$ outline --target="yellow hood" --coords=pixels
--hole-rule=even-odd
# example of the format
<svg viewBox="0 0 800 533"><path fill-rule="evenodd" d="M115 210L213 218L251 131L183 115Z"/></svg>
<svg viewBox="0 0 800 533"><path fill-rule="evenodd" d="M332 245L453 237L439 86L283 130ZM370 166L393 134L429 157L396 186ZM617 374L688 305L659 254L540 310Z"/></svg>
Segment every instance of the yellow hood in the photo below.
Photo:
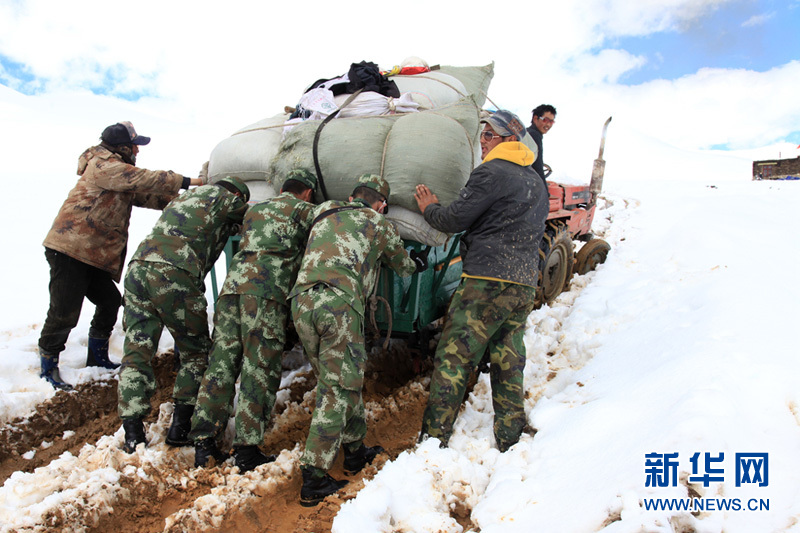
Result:
<svg viewBox="0 0 800 533"><path fill-rule="evenodd" d="M500 143L488 153L486 157L483 161L484 163L495 159L501 159L523 166L529 166L535 161L535 155L527 146L520 142L516 141L509 141Z"/></svg>

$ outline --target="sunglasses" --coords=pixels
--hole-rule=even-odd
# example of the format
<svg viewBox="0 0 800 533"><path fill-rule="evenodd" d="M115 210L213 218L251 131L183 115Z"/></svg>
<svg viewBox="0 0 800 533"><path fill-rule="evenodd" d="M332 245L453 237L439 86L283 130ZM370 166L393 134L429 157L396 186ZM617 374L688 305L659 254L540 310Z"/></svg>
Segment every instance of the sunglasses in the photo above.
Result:
<svg viewBox="0 0 800 533"><path fill-rule="evenodd" d="M502 138L502 136L488 130L481 132L481 138L487 142L491 142L494 138Z"/></svg>
<svg viewBox="0 0 800 533"><path fill-rule="evenodd" d="M555 123L555 120L548 117L541 116L543 117L536 117L541 121L545 123L546 124L551 124L551 125Z"/></svg>

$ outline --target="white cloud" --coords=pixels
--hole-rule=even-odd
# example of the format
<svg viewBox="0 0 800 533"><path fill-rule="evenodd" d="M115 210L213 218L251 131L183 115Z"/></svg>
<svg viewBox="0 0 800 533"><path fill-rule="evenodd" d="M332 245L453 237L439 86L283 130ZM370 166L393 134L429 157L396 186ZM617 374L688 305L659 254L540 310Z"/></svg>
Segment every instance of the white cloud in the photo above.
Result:
<svg viewBox="0 0 800 533"><path fill-rule="evenodd" d="M603 83L616 83L624 73L640 68L648 61L645 57L633 55L624 50L605 49L595 54L583 54L577 57L566 66L569 72L578 79L585 80L586 85L591 85Z"/></svg>
<svg viewBox="0 0 800 533"><path fill-rule="evenodd" d="M475 16L487 5L472 1L453 6L418 0L384 6L360 0L335 8L328 2L272 3L233 0L227 3L147 0L119 7L95 0L66 3L32 0L0 4L0 54L29 68L46 94L69 94L108 86L110 96L143 95L132 107L141 115L183 124L207 155L214 143L239 128L295 104L305 87L317 79L343 74L352 62L370 60L387 69L413 54L434 64L475 65L496 61L490 96L498 105L517 111L527 121L531 107L547 101L559 107L559 124L547 140L580 138L586 123L603 120L610 114L630 121L631 126L680 147L699 148L728 143L738 148L769 144L797 127L800 104L788 91L799 68L796 62L766 72L710 70L672 81L657 81L631 87L617 84L622 75L645 64L645 58L615 46L616 38L679 30L727 3L722 0L659 0L632 3L625 0L568 0L556 3L503 3L502 15L514 24L501 23L494 17ZM0 72L0 80L8 79L8 73Z"/></svg>
<svg viewBox="0 0 800 533"><path fill-rule="evenodd" d="M772 11L774 12L765 13L752 16L744 22L742 23L741 27L751 27L762 26L768 21L776 16L776 12Z"/></svg>

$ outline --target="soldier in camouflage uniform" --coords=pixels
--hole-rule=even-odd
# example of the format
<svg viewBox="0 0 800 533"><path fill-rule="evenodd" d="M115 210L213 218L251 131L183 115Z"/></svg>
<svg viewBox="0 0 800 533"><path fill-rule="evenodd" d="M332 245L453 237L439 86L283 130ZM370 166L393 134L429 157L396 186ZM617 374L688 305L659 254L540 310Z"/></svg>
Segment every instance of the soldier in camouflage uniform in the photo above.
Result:
<svg viewBox="0 0 800 533"><path fill-rule="evenodd" d="M208 367L200 387L189 436L195 444L195 466L205 466L212 456L219 462L225 458L216 445L215 438L224 428L230 415L237 377L242 373L235 416L234 459L241 472L245 472L274 459L274 456L266 456L257 448L263 441L265 427L270 418L281 376L281 359L286 339L286 331L289 308L286 298L295 281L311 223L312 200L317 178L306 170L294 170L289 173L279 196L256 204L249 209L244 219L242 237L238 251L232 260L216 306L214 325L214 340Z"/></svg>
<svg viewBox="0 0 800 533"><path fill-rule="evenodd" d="M64 348L70 332L78 322L84 298L88 298L96 307L89 331L87 365L113 369L119 367L108 359L108 340L116 322L121 296L114 282L119 282L124 263L132 206L162 210L178 194L179 189L201 184L201 180L184 177L171 171L152 171L136 167L136 156L140 147L149 143L151 138L138 135L129 121L108 126L102 133L100 144L87 149L79 158L78 171L79 179L65 201L44 241L45 255L50 267L50 305L38 344L41 361L41 376L57 389L72 390L72 386L62 381L58 369L59 354Z"/></svg>
<svg viewBox="0 0 800 533"><path fill-rule="evenodd" d="M303 484L301 491L301 505L313 506L348 483L335 480L327 474L340 448L344 444L346 474L355 474L383 450L380 446L368 447L362 443L367 431L362 394L363 374L367 356L364 341L364 316L367 296L377 282L381 262L402 276L407 276L428 265L423 256L413 259L407 254L397 231L383 216L390 190L388 183L380 175L362 175L349 202L328 201L317 207L296 284L289 295L295 327L317 377L316 404L306 445L301 461Z"/></svg>
<svg viewBox="0 0 800 533"><path fill-rule="evenodd" d="M465 231L461 243L463 278L452 299L436 354L429 399L423 418L421 438L436 437L444 446L448 443L464 395L468 376L487 352L491 363L490 375L494 413L494 435L499 450L504 451L517 442L525 425L523 397L523 371L526 360L523 338L526 319L533 308L538 275L539 247L549 206L548 194L543 182L531 166L536 156L520 141L526 134L519 117L501 109L485 120L481 141L483 163L474 170L458 198L445 209L425 185L418 185L415 197L427 222L440 231L454 233Z"/></svg>
<svg viewBox="0 0 800 533"><path fill-rule="evenodd" d="M156 386L152 364L164 326L171 332L180 355L180 365L173 391L175 410L166 441L169 445L180 446L191 444L187 437L199 385L206 369L211 342L208 331L204 279L216 261L230 236L235 233L247 209L249 191L244 182L234 177L228 177L214 184L199 187L180 196L167 206L148 237L144 239L131 259L125 279L125 300L123 322L126 332L118 392L118 412L125 429L125 450L131 453L138 443L145 443L143 418L150 410L150 400Z"/></svg>

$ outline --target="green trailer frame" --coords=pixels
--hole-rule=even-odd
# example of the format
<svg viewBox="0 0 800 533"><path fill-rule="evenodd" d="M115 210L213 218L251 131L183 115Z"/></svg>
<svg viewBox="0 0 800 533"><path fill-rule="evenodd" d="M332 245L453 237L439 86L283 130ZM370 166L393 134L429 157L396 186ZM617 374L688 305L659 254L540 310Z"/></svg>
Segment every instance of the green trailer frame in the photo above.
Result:
<svg viewBox="0 0 800 533"><path fill-rule="evenodd" d="M401 336L409 336L420 332L427 326L445 315L452 295L460 281L462 266L459 251L459 233L448 239L444 245L436 247L428 246L412 240L403 240L406 250L428 250L429 269L405 278L400 277L386 267L382 267L378 283L376 296L387 304L377 306L374 315L375 323L382 334ZM226 274L241 238L237 235L229 238L223 250ZM219 291L215 265L211 271L211 282L214 305L218 299Z"/></svg>
<svg viewBox="0 0 800 533"><path fill-rule="evenodd" d="M452 295L459 283L462 271L458 235L452 237L442 246L432 247L410 240L403 240L407 250L428 250L429 269L405 278L400 277L384 266L379 279L377 295L385 300L388 305L378 306L374 316L380 332L404 336L417 333L427 326L445 315Z"/></svg>

